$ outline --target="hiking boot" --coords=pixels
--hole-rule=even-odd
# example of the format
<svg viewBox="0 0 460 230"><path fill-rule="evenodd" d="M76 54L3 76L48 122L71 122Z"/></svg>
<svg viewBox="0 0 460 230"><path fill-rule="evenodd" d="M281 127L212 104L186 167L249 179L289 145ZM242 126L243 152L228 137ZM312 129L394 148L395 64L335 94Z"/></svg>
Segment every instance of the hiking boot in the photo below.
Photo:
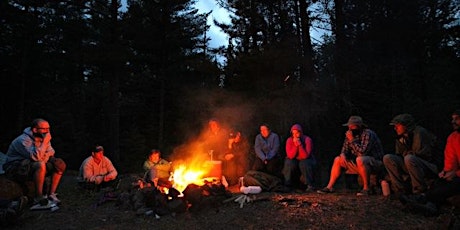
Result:
<svg viewBox="0 0 460 230"><path fill-rule="evenodd" d="M50 194L48 197L48 201L49 200L54 203L57 204L59 204L61 201L57 198L57 194L56 193L52 193L54 194Z"/></svg>
<svg viewBox="0 0 460 230"><path fill-rule="evenodd" d="M317 190L317 193L322 194L334 193L333 192L333 190L328 188L329 187L324 187L323 189Z"/></svg>
<svg viewBox="0 0 460 230"><path fill-rule="evenodd" d="M355 195L359 196L368 196L370 194L369 190L363 190L365 189L362 190Z"/></svg>

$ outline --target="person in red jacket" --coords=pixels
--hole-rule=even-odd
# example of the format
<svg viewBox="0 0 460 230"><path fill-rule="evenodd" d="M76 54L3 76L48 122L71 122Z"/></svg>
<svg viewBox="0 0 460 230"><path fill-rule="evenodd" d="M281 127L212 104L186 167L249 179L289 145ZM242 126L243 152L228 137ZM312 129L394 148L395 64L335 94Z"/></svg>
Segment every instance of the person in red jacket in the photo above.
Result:
<svg viewBox="0 0 460 230"><path fill-rule="evenodd" d="M424 193L418 195L406 196L401 196L401 202L414 206L414 210L424 212L424 214L433 215L438 214L438 206L444 203L448 198L456 195L460 195L460 108L452 113L452 120L453 132L448 137L444 152L444 166L442 171L438 174L439 180L435 185Z"/></svg>
<svg viewBox="0 0 460 230"><path fill-rule="evenodd" d="M291 187L292 185L292 175L298 166L306 186L306 191L309 192L314 191L313 182L314 182L313 175L313 168L316 164L315 158L313 154L313 143L312 139L308 136L303 134L302 128L300 124L296 124L291 127L291 136L287 139L286 144L286 157L284 161L283 176L284 174L285 184L286 186Z"/></svg>

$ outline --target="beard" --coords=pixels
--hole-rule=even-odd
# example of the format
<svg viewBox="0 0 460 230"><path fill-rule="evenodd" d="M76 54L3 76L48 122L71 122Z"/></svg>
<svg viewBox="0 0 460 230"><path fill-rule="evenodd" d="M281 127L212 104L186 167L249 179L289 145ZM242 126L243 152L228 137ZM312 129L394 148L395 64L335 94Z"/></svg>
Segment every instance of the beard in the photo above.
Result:
<svg viewBox="0 0 460 230"><path fill-rule="evenodd" d="M48 133L33 133L33 134L34 137L38 137L43 139L46 135Z"/></svg>

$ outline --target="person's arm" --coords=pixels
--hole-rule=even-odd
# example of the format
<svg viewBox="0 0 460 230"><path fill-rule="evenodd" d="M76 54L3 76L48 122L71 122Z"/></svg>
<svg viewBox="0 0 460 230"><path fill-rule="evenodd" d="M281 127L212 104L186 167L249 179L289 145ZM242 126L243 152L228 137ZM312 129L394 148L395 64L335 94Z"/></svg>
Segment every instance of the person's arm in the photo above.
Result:
<svg viewBox="0 0 460 230"><path fill-rule="evenodd" d="M364 130L359 138L355 138L354 140L349 142L349 146L352 150L353 154L357 156L362 156L367 155L369 143L370 141L370 133L368 130Z"/></svg>
<svg viewBox="0 0 460 230"><path fill-rule="evenodd" d="M266 155L263 151L262 148L263 150L264 141L263 141L261 136L259 135L257 135L255 141L254 149L257 157L264 161L267 159Z"/></svg>
<svg viewBox="0 0 460 230"><path fill-rule="evenodd" d="M412 154L413 154L422 158L423 159L430 161L432 157L432 145L434 136L425 129L423 128L419 128L417 132L414 132L412 148Z"/></svg>
<svg viewBox="0 0 460 230"><path fill-rule="evenodd" d="M149 160L145 160L147 161L144 161L143 165L143 169L146 171L151 170L149 169L153 166L152 165Z"/></svg>
<svg viewBox="0 0 460 230"><path fill-rule="evenodd" d="M459 135L455 133L449 136L445 147L444 156L444 166L441 177L445 177L448 172L455 172L456 177L460 177L460 166L459 168L460 160L460 153L455 152L455 145L457 145L457 149L459 147L460 143L455 143L455 139L453 135ZM458 137L457 142L459 138Z"/></svg>
<svg viewBox="0 0 460 230"><path fill-rule="evenodd" d="M313 142L311 138L307 136L304 135L303 137L302 135L303 141L304 144L303 144L298 147L299 149L299 155L301 156L305 156L305 159L308 159L312 153L313 147Z"/></svg>
<svg viewBox="0 0 460 230"><path fill-rule="evenodd" d="M279 136L277 134L273 133L271 133L269 137L270 146L272 146L269 151L267 155L267 159L271 159L275 157L278 153L279 151L280 143Z"/></svg>
<svg viewBox="0 0 460 230"><path fill-rule="evenodd" d="M289 159L293 159L295 158L298 151L299 151L299 147L295 145L292 137L289 137L286 142L286 157Z"/></svg>
<svg viewBox="0 0 460 230"><path fill-rule="evenodd" d="M115 179L117 177L118 173L117 171L110 160L106 157L104 155L105 165L106 163L107 172L104 177L104 181L109 181Z"/></svg>
<svg viewBox="0 0 460 230"><path fill-rule="evenodd" d="M101 175L96 174L96 171L94 167L98 167L97 166L92 160L91 157L88 157L83 163L81 169L82 167L82 174L83 178L85 181L94 183L99 184L101 183L103 179Z"/></svg>

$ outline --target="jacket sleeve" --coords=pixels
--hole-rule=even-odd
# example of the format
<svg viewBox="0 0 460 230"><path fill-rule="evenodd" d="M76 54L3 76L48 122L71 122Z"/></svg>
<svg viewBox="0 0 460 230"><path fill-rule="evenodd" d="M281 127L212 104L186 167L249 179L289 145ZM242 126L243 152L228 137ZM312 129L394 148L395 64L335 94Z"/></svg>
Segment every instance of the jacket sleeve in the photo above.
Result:
<svg viewBox="0 0 460 230"><path fill-rule="evenodd" d="M294 145L293 138L291 137L289 137L286 142L286 157L289 159L294 159L296 156L298 149L298 147Z"/></svg>
<svg viewBox="0 0 460 230"><path fill-rule="evenodd" d="M254 149L257 157L261 159L263 161L267 159L265 152L262 149L264 145L264 141L262 139L260 135L257 135L255 139Z"/></svg>
<svg viewBox="0 0 460 230"><path fill-rule="evenodd" d="M455 170L456 172L457 177L460 177L460 167L459 169L460 158L459 160L460 153L456 153L455 148L455 139L453 135L450 135L447 140L447 141L444 153L444 171L450 171ZM459 145L459 143L456 144Z"/></svg>
<svg viewBox="0 0 460 230"><path fill-rule="evenodd" d="M270 142L271 147L268 153L267 158L270 159L274 158L278 154L280 146L280 142L279 137L277 134L273 133L271 135L272 137L270 138L271 144Z"/></svg>
<svg viewBox="0 0 460 230"><path fill-rule="evenodd" d="M305 156L305 159L307 159L311 156L313 148L313 142L311 138L307 136L303 136L304 140L303 142L304 144L299 147L300 154L301 156Z"/></svg>
<svg viewBox="0 0 460 230"><path fill-rule="evenodd" d="M426 160L431 161L432 157L432 149L433 135L426 130L424 129L420 129L419 131L414 133L412 148L413 153L417 156L421 157L421 158Z"/></svg>
<svg viewBox="0 0 460 230"><path fill-rule="evenodd" d="M106 168L107 166L107 172L105 176L111 179L112 180L116 178L118 174L117 170L115 168L110 160L106 157L105 157L107 165Z"/></svg>

